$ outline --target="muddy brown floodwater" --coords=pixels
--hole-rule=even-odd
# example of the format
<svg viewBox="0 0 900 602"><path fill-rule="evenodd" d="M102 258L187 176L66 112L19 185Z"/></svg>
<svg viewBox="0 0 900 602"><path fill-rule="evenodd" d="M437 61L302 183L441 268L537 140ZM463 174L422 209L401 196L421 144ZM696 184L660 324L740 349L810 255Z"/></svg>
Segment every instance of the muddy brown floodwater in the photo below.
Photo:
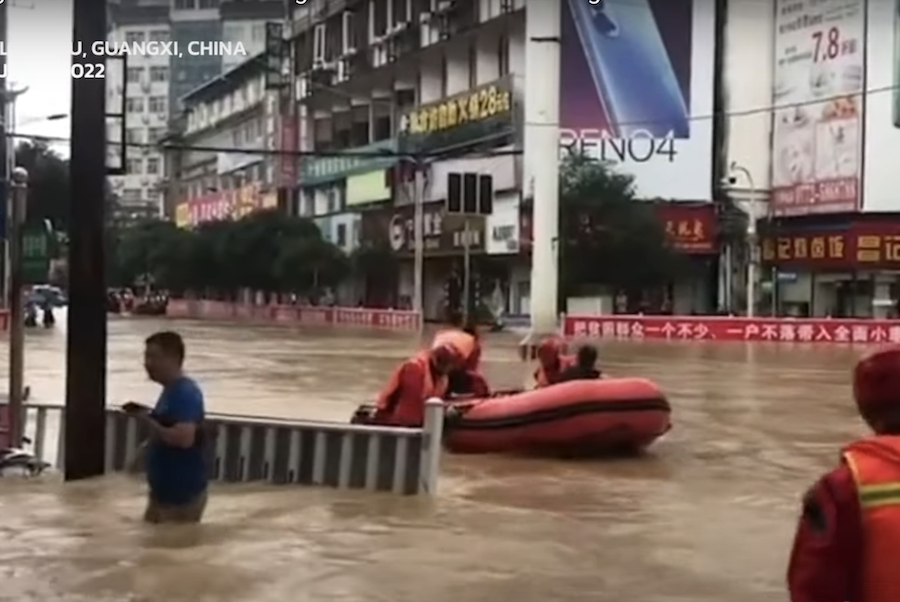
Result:
<svg viewBox="0 0 900 602"><path fill-rule="evenodd" d="M146 528L138 520L143 503L141 483L120 476L73 484L6 480L0 486L0 601L272 602L587 602L769 602L786 600L784 574L798 502L806 486L837 458L839 445L863 430L849 402L848 370L860 350L831 347L787 347L617 342L603 345L601 359L608 373L652 377L666 390L674 407L675 429L643 459L571 463L500 457L447 457L440 495L432 500L297 488L225 486L214 489L206 524L199 527ZM157 328L176 327L187 337L189 369L204 386L211 411L344 420L359 401L366 400L416 344L408 335L328 333L277 328L119 319L110 323L109 400L113 405L129 399L153 400L157 389L145 380L141 367L142 339ZM26 376L37 402L60 402L64 389L63 332L29 332ZM487 340L486 369L494 386L522 385L528 370L517 358L514 335L498 335Z"/></svg>

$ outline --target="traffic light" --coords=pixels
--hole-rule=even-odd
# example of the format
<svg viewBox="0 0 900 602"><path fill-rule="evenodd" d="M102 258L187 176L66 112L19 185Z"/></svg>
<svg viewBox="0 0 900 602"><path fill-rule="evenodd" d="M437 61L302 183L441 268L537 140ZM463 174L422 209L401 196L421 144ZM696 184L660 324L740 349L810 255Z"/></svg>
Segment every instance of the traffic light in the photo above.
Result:
<svg viewBox="0 0 900 602"><path fill-rule="evenodd" d="M470 172L462 173L454 172L448 174L447 187L447 196L445 208L448 214L480 215L488 215L492 213L493 195L493 180L491 175Z"/></svg>
<svg viewBox="0 0 900 602"><path fill-rule="evenodd" d="M462 176L458 173L450 173L448 176L446 212L450 214L458 214L463 212L462 203Z"/></svg>

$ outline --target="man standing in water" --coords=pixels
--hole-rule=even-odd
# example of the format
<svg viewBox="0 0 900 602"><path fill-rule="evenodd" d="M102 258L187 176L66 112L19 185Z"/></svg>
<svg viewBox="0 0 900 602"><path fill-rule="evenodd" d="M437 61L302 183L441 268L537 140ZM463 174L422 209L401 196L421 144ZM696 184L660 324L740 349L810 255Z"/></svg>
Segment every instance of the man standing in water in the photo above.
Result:
<svg viewBox="0 0 900 602"><path fill-rule="evenodd" d="M202 517L207 503L208 475L204 447L202 425L205 415L203 394L196 382L184 374L185 345L180 335L170 331L156 332L145 341L145 368L150 379L164 387L153 410L131 403L125 410L142 415L150 430L150 437L146 445L145 461L149 492L145 521L152 523L199 523Z"/></svg>

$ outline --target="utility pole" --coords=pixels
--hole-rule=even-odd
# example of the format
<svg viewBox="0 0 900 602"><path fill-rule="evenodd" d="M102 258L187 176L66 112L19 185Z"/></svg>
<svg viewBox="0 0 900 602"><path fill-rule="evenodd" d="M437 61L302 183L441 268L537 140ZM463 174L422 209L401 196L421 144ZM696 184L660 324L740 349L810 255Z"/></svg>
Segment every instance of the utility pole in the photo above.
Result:
<svg viewBox="0 0 900 602"><path fill-rule="evenodd" d="M9 113L7 106L7 78L0 78L0 125L0 182L0 238L4 239L0 247L0 302L4 307L8 307L9 300L7 283L8 271L8 254L7 225L9 221L10 205L8 201L10 194L10 178L8 148L8 135L15 126L8 123ZM10 3L5 1L0 4L0 39L6 49L8 46L8 11ZM7 73L7 55L6 51L0 57L0 73Z"/></svg>
<svg viewBox="0 0 900 602"><path fill-rule="evenodd" d="M106 156L106 79L72 79L70 186L71 200L69 222L69 307L68 316L64 475L66 480L77 480L103 475L105 467L106 378L107 333L104 237L104 194L107 175ZM73 0L73 39L84 41L86 48L90 49L90 42L107 40L107 3L93 0ZM86 57L74 56L72 64L106 65L106 57L88 52Z"/></svg>

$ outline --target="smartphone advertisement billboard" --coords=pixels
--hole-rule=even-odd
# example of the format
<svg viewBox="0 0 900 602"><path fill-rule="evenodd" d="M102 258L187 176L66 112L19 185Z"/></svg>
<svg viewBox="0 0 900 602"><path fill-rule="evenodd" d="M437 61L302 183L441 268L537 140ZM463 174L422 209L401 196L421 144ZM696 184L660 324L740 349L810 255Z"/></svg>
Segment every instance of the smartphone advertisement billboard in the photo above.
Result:
<svg viewBox="0 0 900 602"><path fill-rule="evenodd" d="M859 207L862 158L863 118L865 79L865 0L776 0L774 60L772 159L772 210L777 215L799 215L856 211Z"/></svg>
<svg viewBox="0 0 900 602"><path fill-rule="evenodd" d="M867 29L865 125L866 129L862 211L869 212L900 212L900 198L898 150L900 146L900 0L880 0L869 2L867 9Z"/></svg>
<svg viewBox="0 0 900 602"><path fill-rule="evenodd" d="M711 201L712 185L715 13L715 0L603 0L596 4L583 0L563 0L560 116L561 144L614 165L619 172L634 176L638 197L693 201Z"/></svg>

